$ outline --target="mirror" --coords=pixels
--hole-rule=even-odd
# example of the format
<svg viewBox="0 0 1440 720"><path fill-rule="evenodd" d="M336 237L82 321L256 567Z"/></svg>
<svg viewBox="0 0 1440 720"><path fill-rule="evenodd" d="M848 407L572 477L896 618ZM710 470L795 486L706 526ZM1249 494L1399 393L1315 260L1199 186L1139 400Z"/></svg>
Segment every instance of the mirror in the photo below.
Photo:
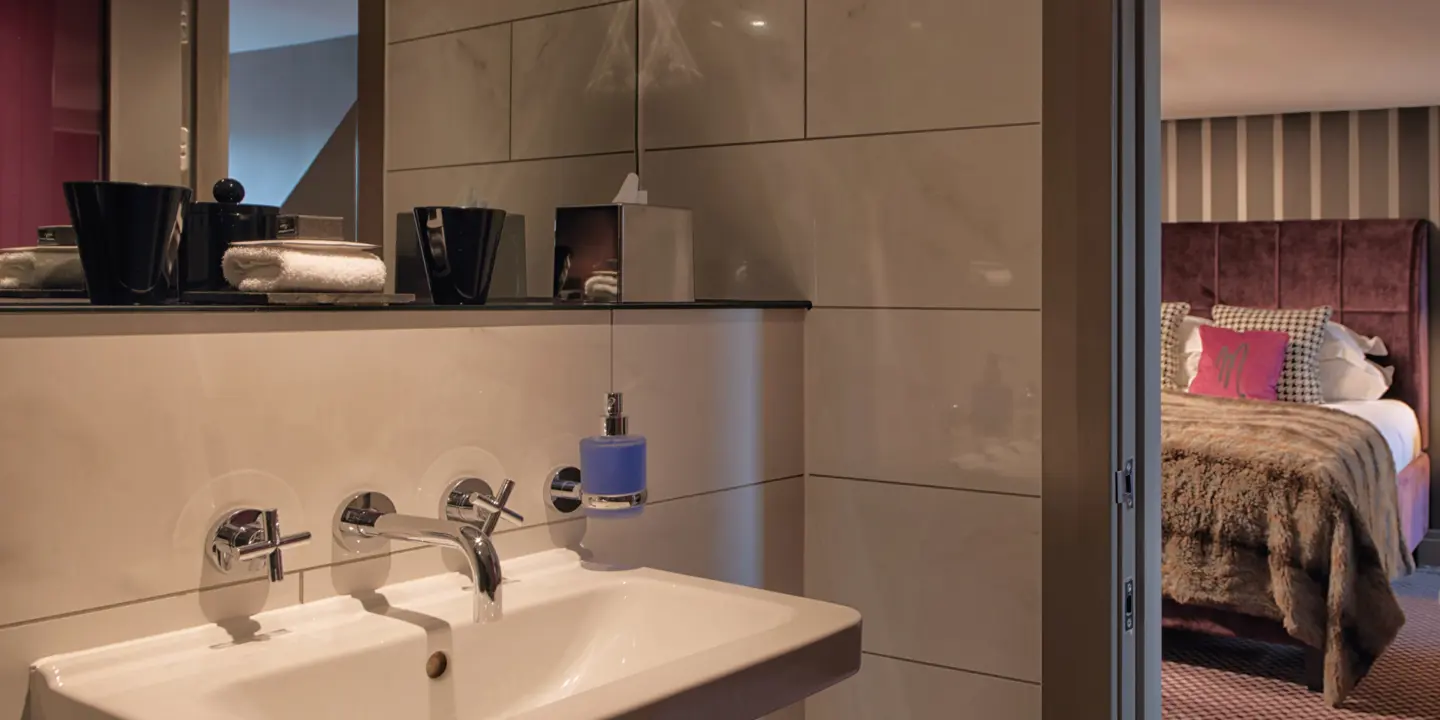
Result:
<svg viewBox="0 0 1440 720"><path fill-rule="evenodd" d="M286 233L330 244L355 243L363 233L357 224L359 0L17 0L0 6L7 41L0 52L17 81L0 85L0 166L0 303L86 303L91 295L107 304L175 304L188 289L227 289L220 261L226 247L211 237L236 241L276 239ZM367 249L380 264L378 292L386 289L378 226ZM347 257L357 266L363 252Z"/></svg>
<svg viewBox="0 0 1440 720"><path fill-rule="evenodd" d="M26 251L19 248L74 243L61 182L103 179L109 147L106 129L105 68L105 0L56 0L52 2L7 2L0 5L0 24L6 40L0 44L0 62L9 78L0 85L0 222L0 294L23 295L30 276L47 270L59 286L76 287L83 282L78 263L63 261L43 251ZM83 298L78 289L65 294Z"/></svg>
<svg viewBox="0 0 1440 720"><path fill-rule="evenodd" d="M22 41L0 49L22 81L0 85L0 131L0 309L30 306L157 305L477 306L521 302L682 302L695 300L691 211L643 205L646 194L632 175L641 168L640 85L655 89L653 115L669 125L690 121L671 97L698 78L670 10L637 3L570 3L553 13L495 0L438 4L411 0L12 0L0 12L6 32ZM743 42L768 43L770 29L763 19L728 15L700 26L743 34ZM657 25L651 68L641 66L640 15L649 11ZM748 282L745 267L730 272L734 282Z"/></svg>

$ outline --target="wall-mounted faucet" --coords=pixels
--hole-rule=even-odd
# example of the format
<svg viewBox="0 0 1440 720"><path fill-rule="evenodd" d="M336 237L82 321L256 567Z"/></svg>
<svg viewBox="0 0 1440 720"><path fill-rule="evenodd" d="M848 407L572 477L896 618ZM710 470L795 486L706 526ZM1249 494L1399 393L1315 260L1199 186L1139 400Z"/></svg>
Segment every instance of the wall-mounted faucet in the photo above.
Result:
<svg viewBox="0 0 1440 720"><path fill-rule="evenodd" d="M238 563L244 562L253 567L261 562L268 565L270 580L275 583L284 579L284 570L282 548L297 547L311 540L311 532L301 532L286 536L280 531L278 510L245 508L233 511L224 516L211 534L208 555L215 567L224 573L232 572Z"/></svg>
<svg viewBox="0 0 1440 720"><path fill-rule="evenodd" d="M505 507L514 485L512 481L505 480L498 494L492 495L488 485L479 479L469 478L455 481L442 497L439 520L396 513L394 503L381 493L363 493L353 496L340 512L335 533L338 542L348 547L347 540L353 538L380 538L409 541L457 549L464 556L474 581L474 620L480 622L498 619L501 613L500 591L503 578L499 558L490 537L500 516L519 524L524 517Z"/></svg>
<svg viewBox="0 0 1440 720"><path fill-rule="evenodd" d="M471 477L458 479L451 484L442 498L441 518L478 525L487 536L492 534L501 518L517 525L523 525L524 516L506 506L514 487L514 481L504 480L498 493L492 495L489 485L483 480Z"/></svg>

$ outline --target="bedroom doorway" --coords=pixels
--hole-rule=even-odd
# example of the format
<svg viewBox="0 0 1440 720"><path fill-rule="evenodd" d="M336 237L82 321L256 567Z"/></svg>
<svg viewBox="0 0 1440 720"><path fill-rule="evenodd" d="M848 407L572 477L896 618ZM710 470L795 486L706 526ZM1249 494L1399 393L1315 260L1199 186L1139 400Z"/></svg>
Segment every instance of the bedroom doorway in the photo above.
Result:
<svg viewBox="0 0 1440 720"><path fill-rule="evenodd" d="M1412 0L1374 5L1332 0L1217 3L1204 0L1161 0L1162 88L1158 180L1161 263L1158 269L1161 351L1160 534L1145 545L1164 558L1160 586L1161 703L1167 719L1217 718L1357 720L1440 718L1440 529L1440 492L1432 492L1431 431L1436 410L1432 319L1440 209L1440 54L1421 36L1440 19L1436 3Z"/></svg>

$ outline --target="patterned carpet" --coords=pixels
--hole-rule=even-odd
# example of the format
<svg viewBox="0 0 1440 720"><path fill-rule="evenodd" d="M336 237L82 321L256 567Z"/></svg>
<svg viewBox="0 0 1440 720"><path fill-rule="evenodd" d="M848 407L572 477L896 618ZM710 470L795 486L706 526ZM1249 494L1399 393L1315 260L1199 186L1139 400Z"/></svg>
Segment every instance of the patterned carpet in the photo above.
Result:
<svg viewBox="0 0 1440 720"><path fill-rule="evenodd" d="M1167 634L1164 640L1163 705L1166 720L1440 720L1440 569L1428 568L1394 584L1408 620L1397 639L1340 709L1327 707L1319 694L1306 690L1302 675L1302 652L1298 649L1231 639Z"/></svg>

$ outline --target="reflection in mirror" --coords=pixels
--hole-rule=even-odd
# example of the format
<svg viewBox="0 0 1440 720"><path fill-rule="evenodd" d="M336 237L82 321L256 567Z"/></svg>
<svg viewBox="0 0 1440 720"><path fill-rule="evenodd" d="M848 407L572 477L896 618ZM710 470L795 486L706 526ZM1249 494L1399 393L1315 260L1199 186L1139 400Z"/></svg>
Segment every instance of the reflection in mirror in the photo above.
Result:
<svg viewBox="0 0 1440 720"><path fill-rule="evenodd" d="M0 84L0 294L26 295L25 288L62 288L72 297L81 297L82 273L64 197L60 191L61 182L99 180L104 176L106 144L104 51L105 43L104 0L56 0L49 2L4 0L0 5L0 64L6 78Z"/></svg>
<svg viewBox="0 0 1440 720"><path fill-rule="evenodd" d="M282 214L342 218L347 220L334 239L355 240L356 184L356 151L358 139L358 0L238 0L230 3L228 102L228 168L220 176L196 178L205 188L227 176L243 182L247 204L278 207Z"/></svg>
<svg viewBox="0 0 1440 720"><path fill-rule="evenodd" d="M549 303L687 302L695 299L690 211L646 206L648 194L640 183L640 87L672 88L696 81L700 72L668 10L658 10L651 62L639 63L642 2L583 3L559 12L531 12L523 5L477 0L467 8L365 0L0 0L0 19L7 41L0 54L20 79L0 84L0 303L100 305L481 305L522 301ZM573 219L610 218L603 233ZM750 18L747 32L760 32L764 22Z"/></svg>
<svg viewBox="0 0 1440 720"><path fill-rule="evenodd" d="M123 0L0 0L0 61L12 76L0 88L0 301L29 303L164 304L213 301L203 295L281 289L383 293L388 275L376 243L358 243L359 9L359 0ZM299 240L309 255L285 253Z"/></svg>

